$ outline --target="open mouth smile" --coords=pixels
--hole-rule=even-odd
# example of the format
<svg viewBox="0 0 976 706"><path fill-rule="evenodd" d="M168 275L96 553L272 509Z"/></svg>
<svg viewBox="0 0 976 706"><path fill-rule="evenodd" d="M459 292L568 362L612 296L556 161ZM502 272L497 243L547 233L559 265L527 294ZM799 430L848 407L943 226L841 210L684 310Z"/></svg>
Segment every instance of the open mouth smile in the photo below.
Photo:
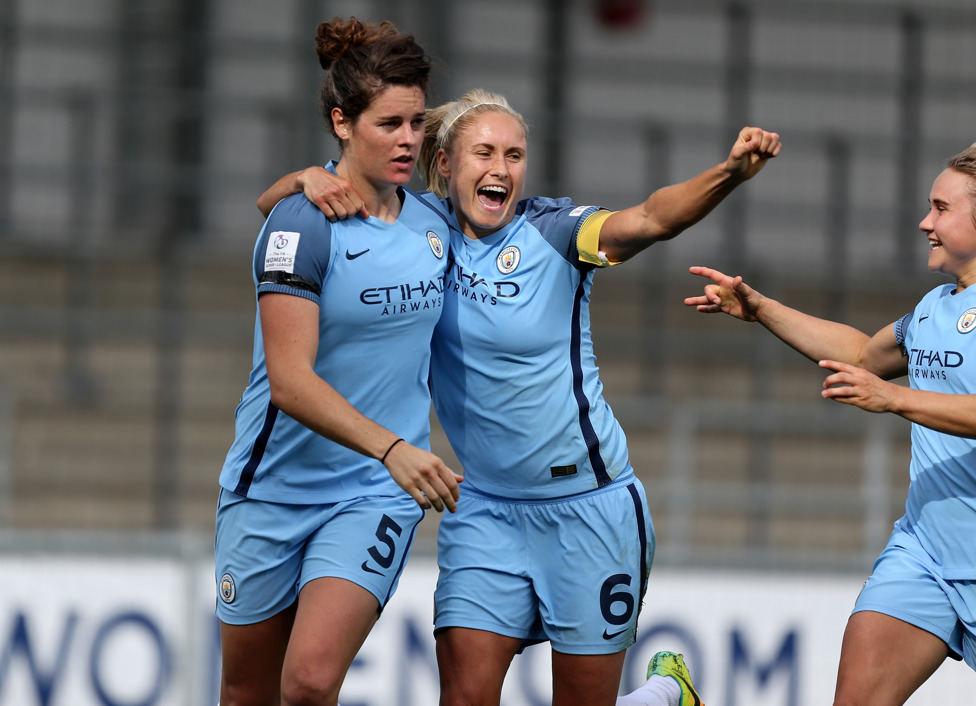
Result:
<svg viewBox="0 0 976 706"><path fill-rule="evenodd" d="M478 200L481 206L486 209L492 211L500 210L504 204L508 194L508 189L500 185L487 185L477 189Z"/></svg>

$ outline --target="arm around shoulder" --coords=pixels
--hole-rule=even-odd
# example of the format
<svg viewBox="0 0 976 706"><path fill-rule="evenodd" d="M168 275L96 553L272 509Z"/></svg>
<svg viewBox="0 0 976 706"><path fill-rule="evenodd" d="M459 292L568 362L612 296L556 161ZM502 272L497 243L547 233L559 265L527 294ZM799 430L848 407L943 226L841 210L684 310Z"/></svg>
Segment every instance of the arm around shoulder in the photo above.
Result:
<svg viewBox="0 0 976 706"><path fill-rule="evenodd" d="M366 219L369 215L364 201L348 181L321 166L312 166L283 176L258 198L257 205L262 214L267 217L276 204L287 196L297 193L302 193L325 214L330 221L342 220L357 214Z"/></svg>

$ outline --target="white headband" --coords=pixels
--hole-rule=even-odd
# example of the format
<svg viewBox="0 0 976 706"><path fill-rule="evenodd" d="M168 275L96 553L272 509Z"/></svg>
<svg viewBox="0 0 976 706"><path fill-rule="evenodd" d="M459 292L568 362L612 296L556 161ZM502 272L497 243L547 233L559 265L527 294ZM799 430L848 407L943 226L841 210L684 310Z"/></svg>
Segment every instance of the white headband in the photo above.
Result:
<svg viewBox="0 0 976 706"><path fill-rule="evenodd" d="M456 116L445 126L439 131L440 137L439 142L442 142L455 122L468 112L474 109L482 106L491 105L500 107L511 113L512 110L510 106L498 102L490 101L485 101L471 106L462 111Z"/></svg>

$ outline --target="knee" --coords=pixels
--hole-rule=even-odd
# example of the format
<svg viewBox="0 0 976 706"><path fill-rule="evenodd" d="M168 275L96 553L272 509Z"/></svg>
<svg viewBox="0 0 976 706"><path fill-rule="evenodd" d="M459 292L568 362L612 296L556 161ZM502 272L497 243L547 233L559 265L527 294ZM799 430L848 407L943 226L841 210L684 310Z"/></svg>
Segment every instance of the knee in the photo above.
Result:
<svg viewBox="0 0 976 706"><path fill-rule="evenodd" d="M341 679L334 677L322 670L302 670L296 673L283 675L281 691L281 706L337 706Z"/></svg>

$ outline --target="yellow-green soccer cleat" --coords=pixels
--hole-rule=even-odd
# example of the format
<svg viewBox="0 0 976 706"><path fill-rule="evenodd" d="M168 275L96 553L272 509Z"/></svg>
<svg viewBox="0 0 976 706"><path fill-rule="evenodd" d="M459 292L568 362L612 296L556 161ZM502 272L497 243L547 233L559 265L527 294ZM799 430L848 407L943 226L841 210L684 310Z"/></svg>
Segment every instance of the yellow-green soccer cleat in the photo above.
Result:
<svg viewBox="0 0 976 706"><path fill-rule="evenodd" d="M648 680L652 675L674 678L680 687L681 693L680 706L704 706L694 687L688 670L683 659L683 655L667 651L662 651L655 654L648 663L647 676Z"/></svg>

